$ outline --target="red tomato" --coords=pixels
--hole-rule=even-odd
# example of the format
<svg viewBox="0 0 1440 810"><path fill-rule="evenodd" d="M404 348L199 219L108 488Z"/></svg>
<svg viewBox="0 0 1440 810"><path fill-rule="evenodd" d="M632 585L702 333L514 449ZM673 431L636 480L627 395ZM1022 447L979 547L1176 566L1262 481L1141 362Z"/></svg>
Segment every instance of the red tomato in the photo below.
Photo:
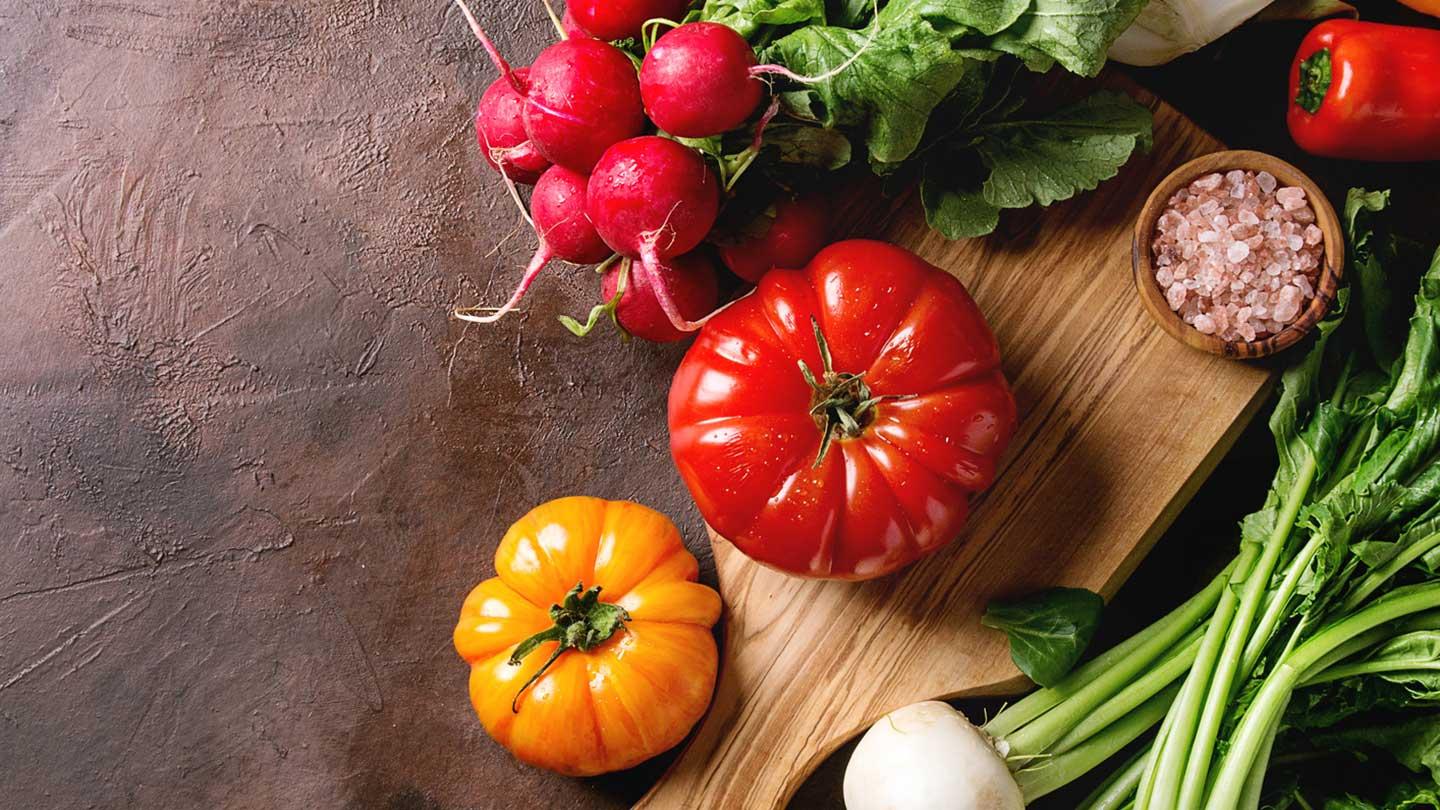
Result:
<svg viewBox="0 0 1440 810"><path fill-rule="evenodd" d="M889 573L944 545L958 533L967 516L969 497L990 485L1016 422L1015 402L1000 370L997 343L976 304L957 280L901 248L882 242L855 240L830 245L801 270L772 270L752 293L709 320L677 370L668 400L671 453L706 522L750 557L785 572L810 577L864 580Z"/></svg>

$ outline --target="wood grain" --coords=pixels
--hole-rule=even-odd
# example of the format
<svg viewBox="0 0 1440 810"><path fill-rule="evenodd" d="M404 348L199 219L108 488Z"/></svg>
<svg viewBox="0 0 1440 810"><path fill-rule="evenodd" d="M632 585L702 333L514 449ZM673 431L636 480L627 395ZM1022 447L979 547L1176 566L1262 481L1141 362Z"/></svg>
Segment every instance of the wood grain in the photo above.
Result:
<svg viewBox="0 0 1440 810"><path fill-rule="evenodd" d="M1145 309L1169 335L1191 347L1233 359L1248 359L1266 357L1296 344L1326 315L1337 292L1344 265L1345 242L1339 217L1321 189L1304 173L1289 163L1268 154L1249 150L1227 150L1203 155L1175 169L1153 189L1136 219L1132 243L1132 263L1136 288ZM1296 320L1279 333L1254 341L1225 341L1214 335L1206 335L1188 325L1169 305L1156 282L1150 246L1158 220L1171 196L1194 179L1212 173L1238 169L1258 172L1266 171L1275 176L1283 186L1298 186L1304 189L1316 215L1316 223L1323 233L1324 252L1314 295Z"/></svg>
<svg viewBox="0 0 1440 810"><path fill-rule="evenodd" d="M927 229L913 199L890 212L876 211L874 232L910 247L964 281L995 326L1023 418L997 486L978 504L966 532L954 545L892 577L860 584L798 580L754 564L718 537L714 553L728 614L723 671L714 706L689 748L638 808L779 808L825 756L890 709L922 699L1019 691L1025 684L1008 659L1003 635L982 629L977 621L987 600L1055 584L1085 587L1110 595L1161 533L1263 401L1270 375L1260 368L1200 353L1172 340L1146 315L1130 282L1131 226L1149 189L1177 165L1221 146L1169 107L1137 92L1156 112L1156 149L1132 162L1098 191L1047 211L1042 224L981 240L950 243Z"/></svg>

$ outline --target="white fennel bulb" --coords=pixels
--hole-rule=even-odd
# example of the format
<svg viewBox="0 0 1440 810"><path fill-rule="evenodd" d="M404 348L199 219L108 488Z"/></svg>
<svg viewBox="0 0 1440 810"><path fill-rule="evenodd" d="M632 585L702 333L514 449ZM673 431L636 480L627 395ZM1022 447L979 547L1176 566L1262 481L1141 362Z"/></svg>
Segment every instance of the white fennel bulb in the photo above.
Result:
<svg viewBox="0 0 1440 810"><path fill-rule="evenodd" d="M972 725L962 714L943 702L927 701L903 707L882 718L866 732L850 758L844 777L844 799L847 810L1024 810L1023 794L1011 775L1001 752L984 732Z"/></svg>

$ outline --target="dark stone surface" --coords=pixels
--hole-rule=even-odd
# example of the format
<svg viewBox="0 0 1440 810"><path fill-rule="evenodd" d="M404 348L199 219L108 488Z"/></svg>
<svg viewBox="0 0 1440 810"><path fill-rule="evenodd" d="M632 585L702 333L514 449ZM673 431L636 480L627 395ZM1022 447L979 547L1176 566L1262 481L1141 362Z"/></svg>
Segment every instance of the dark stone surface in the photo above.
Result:
<svg viewBox="0 0 1440 810"><path fill-rule="evenodd" d="M506 526L536 502L571 493L638 499L676 517L696 553L707 553L698 519L669 463L662 413L668 377L681 349L570 338L548 315L589 309L599 284L589 273L559 270L539 286L529 314L485 330L449 320L451 305L499 299L532 245L471 140L470 105L493 75L458 17L440 0L306 0L220 4L14 0L0 4L0 611L0 794L12 808L465 808L624 807L656 779L663 762L602 780L567 780L518 765L482 733L465 696L465 669L449 647L452 624L465 591L490 572L492 549ZM1282 74L1303 26L1260 27L1166 68L1135 75L1224 140L1295 157L1280 120ZM1259 493L1271 457L1264 434L1254 430L1116 603L1109 633L1153 615L1229 551L1229 527ZM1435 171L1297 160L1336 193L1351 181L1396 188L1405 206L1434 216ZM550 34L537 3L507 0L480 8L509 55L524 63ZM834 805L841 759L813 779L797 806Z"/></svg>

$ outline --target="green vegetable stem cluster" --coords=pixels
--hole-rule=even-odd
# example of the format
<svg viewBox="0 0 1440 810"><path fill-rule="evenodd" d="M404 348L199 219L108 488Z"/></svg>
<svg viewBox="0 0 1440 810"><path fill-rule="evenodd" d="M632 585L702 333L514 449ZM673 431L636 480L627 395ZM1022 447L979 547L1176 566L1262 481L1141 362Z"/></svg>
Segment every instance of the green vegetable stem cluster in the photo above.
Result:
<svg viewBox="0 0 1440 810"><path fill-rule="evenodd" d="M1057 66L1077 75L1094 76L1102 69L1108 47L1138 14L1144 0L709 0L686 19L727 23L758 48L760 61L781 65L796 77L816 77L816 82L774 77L785 113L764 133L773 169L836 170L851 162L859 144L874 174L904 182L918 179L929 224L951 239L978 236L995 230L1001 209L1046 205L1069 198L1114 176L1137 147L1149 148L1152 122L1149 111L1120 92L1101 92L1057 110L1032 116L1015 88L1023 71L1043 72ZM738 132L734 138L691 144L712 153L723 168L748 144Z"/></svg>
<svg viewBox="0 0 1440 810"><path fill-rule="evenodd" d="M1309 807L1307 764L1333 762L1333 757L1388 752L1407 769L1406 778L1377 799L1345 796L1324 807L1431 807L1440 770L1440 689L1440 251L1426 264L1426 252L1385 228L1388 193L1351 190L1344 213L1350 242L1349 288L1341 292L1306 356L1283 375L1282 392L1270 421L1280 465L1262 507L1242 521L1238 556L1204 591L1148 629L1060 678L1048 656L1078 657L1071 644L1036 644L1035 622L1001 622L1012 638L1031 637L1014 651L1028 671L1048 672L1049 685L1001 712L984 729L1001 742L1027 799L1048 794L1128 748L1133 754L1082 806L1094 810L1248 810L1265 807ZM1051 629L1064 624L1033 609ZM1079 626L1094 623L1087 605ZM1408 291L1418 286L1411 311Z"/></svg>

